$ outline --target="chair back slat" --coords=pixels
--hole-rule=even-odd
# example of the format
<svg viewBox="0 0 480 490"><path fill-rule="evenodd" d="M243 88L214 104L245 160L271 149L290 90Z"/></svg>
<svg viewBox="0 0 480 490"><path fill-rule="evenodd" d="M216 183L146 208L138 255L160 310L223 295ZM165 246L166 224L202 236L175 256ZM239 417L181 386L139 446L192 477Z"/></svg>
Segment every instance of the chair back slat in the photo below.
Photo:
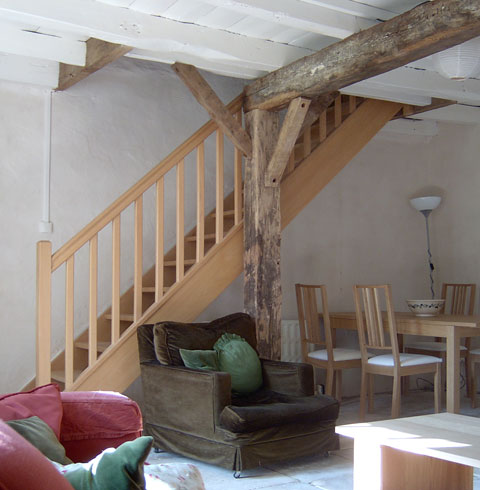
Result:
<svg viewBox="0 0 480 490"><path fill-rule="evenodd" d="M442 292L441 296L445 301L444 313L449 314L467 314L472 315L474 311L476 290L476 284L468 283L444 283L442 286Z"/></svg>
<svg viewBox="0 0 480 490"><path fill-rule="evenodd" d="M302 353L305 359L308 353L309 344L313 344L327 349L329 357L333 355L332 353L333 345L327 301L326 287L323 285L315 285L295 284L296 292L298 315L302 345Z"/></svg>
<svg viewBox="0 0 480 490"><path fill-rule="evenodd" d="M392 353L397 360L399 355L396 324L392 304L390 285L377 285L373 286L355 285L354 291L357 325L362 356L367 356L369 349L378 349ZM387 324L389 336L385 335L386 325Z"/></svg>

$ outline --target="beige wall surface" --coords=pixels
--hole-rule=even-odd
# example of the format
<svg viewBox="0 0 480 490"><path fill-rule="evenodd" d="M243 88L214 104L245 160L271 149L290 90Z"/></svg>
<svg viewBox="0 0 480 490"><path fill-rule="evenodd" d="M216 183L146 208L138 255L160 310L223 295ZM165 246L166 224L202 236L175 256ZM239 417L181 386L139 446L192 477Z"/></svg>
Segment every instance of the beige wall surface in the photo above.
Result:
<svg viewBox="0 0 480 490"><path fill-rule="evenodd" d="M480 284L480 193L480 126L440 124L437 136L397 135L382 130L288 226L282 234L282 267L283 319L298 319L294 287L295 282L327 285L330 311L354 311L352 284L388 283L392 285L395 309L408 311L405 299L430 297L430 286L426 247L425 218L409 204L409 197L439 193L443 199L440 205L430 216L431 249L435 271L436 293L439 297L442 282L474 282ZM241 277L201 315L206 320L242 308L242 281ZM358 393L359 373L353 370L344 377L344 395ZM338 335L339 345L355 345L356 334L344 332ZM380 381L376 389L391 389L391 384Z"/></svg>
<svg viewBox="0 0 480 490"><path fill-rule="evenodd" d="M52 234L39 234L38 225L42 217L43 190L44 132L44 108L49 94L39 89L7 83L0 83L0 176L0 214L4 232L0 266L1 273L0 289L1 333L3 340L0 344L0 393L19 390L35 375L35 249L37 240L51 240L56 250L207 121L209 117L168 65L122 58L64 92L55 92L52 96L51 205ZM225 103L229 102L243 90L243 81L206 74L206 78ZM53 302L55 331L51 351L56 353L62 344L64 309L64 299L60 293ZM88 279L87 254L85 249L74 262L79 277L74 285L79 292ZM99 283L99 311L107 305L110 293L105 284ZM122 268L122 289L132 283L133 266ZM86 325L87 307L76 309L76 325ZM63 268L53 276L53 287L64 284L65 276ZM127 233L132 220L130 212L122 223L122 233ZM129 246L122 248L122 254L128 255L133 247L133 235ZM153 250L153 241L145 237L144 248ZM169 226L166 239L174 240L174 227ZM153 225L148 216L145 223L146 235ZM104 233L107 243L111 232L108 228ZM76 305L83 301L75 295Z"/></svg>
<svg viewBox="0 0 480 490"><path fill-rule="evenodd" d="M0 343L0 393L17 390L33 376L35 355L35 242L40 239L51 239L55 250L203 124L209 118L167 66L121 59L68 90L53 95L51 215L55 230L51 236L38 233L42 202L45 92L7 84L0 84L1 197L0 213L5 232L1 257L0 307L2 312L2 336L4 341ZM480 282L480 265L478 255L480 235L479 163L480 127L439 123L438 135L430 137L381 133L315 198L282 233L282 259L283 319L297 319L294 289L295 282L327 284L331 310L353 310L352 284L391 282L396 309L406 310L405 298L428 297L429 288L424 217L410 206L408 199L425 191L439 192L444 200L430 217L431 244L438 295L441 281ZM243 282L240 276L198 319L207 320L243 309ZM207 75L209 81L225 102L241 92L242 81ZM357 392L358 375L353 373L346 378L345 395ZM338 336L341 344L355 344L355 334L344 334ZM63 315L63 300L60 296L53 305L57 316ZM53 282L64 282L62 271ZM128 280L130 272L125 270L124 280Z"/></svg>

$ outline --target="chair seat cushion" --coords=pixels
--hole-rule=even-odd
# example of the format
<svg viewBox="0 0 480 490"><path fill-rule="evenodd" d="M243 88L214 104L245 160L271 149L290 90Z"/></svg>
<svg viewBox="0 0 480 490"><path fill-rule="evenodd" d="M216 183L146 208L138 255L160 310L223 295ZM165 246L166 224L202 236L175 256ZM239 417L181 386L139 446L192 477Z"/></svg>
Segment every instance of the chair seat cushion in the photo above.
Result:
<svg viewBox="0 0 480 490"><path fill-rule="evenodd" d="M402 353L400 356L400 363L402 367L434 363L442 362L442 359L437 357L425 355L412 354L408 354ZM372 357L368 360L368 364L372 365L385 366L394 366L394 360L392 354L385 354Z"/></svg>
<svg viewBox="0 0 480 490"><path fill-rule="evenodd" d="M415 342L409 343L405 347L406 349L413 348L411 349L427 350L439 352L446 352L446 342L424 341ZM466 346L461 345L459 350L463 351L467 350Z"/></svg>
<svg viewBox="0 0 480 490"><path fill-rule="evenodd" d="M341 361L350 360L361 359L361 351L357 350L345 348L334 348L333 353L334 361ZM328 353L326 349L313 351L308 354L308 357L314 359L328 361Z"/></svg>
<svg viewBox="0 0 480 490"><path fill-rule="evenodd" d="M231 405L224 407L220 417L220 427L235 433L247 433L266 428L298 422L315 422L325 420L334 420L338 417L339 405L336 400L328 396L312 396L300 397L282 394L266 390L260 390L250 396L240 397L233 397Z"/></svg>

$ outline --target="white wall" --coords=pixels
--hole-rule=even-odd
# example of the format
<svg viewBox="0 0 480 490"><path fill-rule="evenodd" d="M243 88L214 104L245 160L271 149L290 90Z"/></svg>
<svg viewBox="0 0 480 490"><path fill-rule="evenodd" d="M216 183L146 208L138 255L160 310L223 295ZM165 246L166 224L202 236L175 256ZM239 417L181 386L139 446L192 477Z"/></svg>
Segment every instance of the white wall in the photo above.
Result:
<svg viewBox="0 0 480 490"><path fill-rule="evenodd" d="M404 300L409 297L428 297L429 290L424 219L408 202L408 197L429 188L442 193L444 201L431 215L431 239L437 281L479 282L480 267L478 255L480 202L477 196L480 185L480 170L477 162L480 142L480 129L476 126L443 125L435 137L378 135L300 214L285 230L282 237L282 257L283 319L297 318L294 291L295 281L327 283L331 310L353 310L352 283L388 282L392 284L396 309L406 309ZM53 94L52 197L53 244L56 249L205 122L209 118L168 67L124 59L102 70L65 92ZM41 217L44 93L23 87L0 84L1 198L0 212L4 230L1 263L0 301L3 341L0 345L0 392L17 390L33 376L35 355L35 242L43 237L36 230ZM243 309L243 282L240 276L198 319L206 320ZM242 91L242 81L207 75L208 80L226 102ZM357 376L353 373L346 382L346 395L357 390ZM338 338L344 344L355 342L351 335L346 334Z"/></svg>
<svg viewBox="0 0 480 490"><path fill-rule="evenodd" d="M439 135L431 137L396 135L384 132L376 136L288 226L282 234L282 265L283 319L297 319L297 312L294 288L296 282L327 284L330 311L354 311L352 284L392 283L395 309L408 311L404 299L430 297L424 217L409 204L409 198L427 192L440 193L444 200L430 216L431 248L435 267L436 293L439 298L441 282L474 282L480 285L480 261L479 257L480 227L480 166L478 162L480 151L480 127L445 124L439 124ZM202 315L202 319L213 318L241 308L243 282L240 278ZM344 391L346 395L358 392L359 373L352 370L344 379ZM340 344L355 345L356 334L344 332L336 335Z"/></svg>
<svg viewBox="0 0 480 490"><path fill-rule="evenodd" d="M4 233L0 267L2 274L0 285L0 310L2 314L2 341L0 345L0 393L18 390L33 377L35 364L35 249L37 240L49 239L56 250L209 119L208 115L168 66L124 58L101 70L64 92L53 93L52 100L51 215L54 227L54 233L45 235L38 232L38 223L42 216L42 172L44 145L44 110L47 94L41 90L7 83L0 83L1 200L0 211ZM206 78L225 103L241 93L243 81L205 74ZM60 320L53 342L54 352L61 345L63 302L61 297L55 300L53 306L55 317ZM76 262L76 270L80 272L80 281L86 280L86 263L81 256ZM64 282L64 273L54 274L54 286ZM84 307L76 320L80 325L87 315ZM122 270L123 283L127 282L132 270ZM100 296L108 297L103 288L100 284ZM145 247L151 247L152 241L146 240Z"/></svg>

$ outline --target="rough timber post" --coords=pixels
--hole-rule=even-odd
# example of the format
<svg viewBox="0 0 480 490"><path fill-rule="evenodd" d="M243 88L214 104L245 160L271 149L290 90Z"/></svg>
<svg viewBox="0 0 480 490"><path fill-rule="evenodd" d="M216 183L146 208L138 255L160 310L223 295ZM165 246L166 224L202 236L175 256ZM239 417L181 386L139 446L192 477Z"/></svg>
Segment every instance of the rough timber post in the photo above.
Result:
<svg viewBox="0 0 480 490"><path fill-rule="evenodd" d="M282 301L280 274L281 217L280 212L280 187L265 187L265 172L278 140L279 128L279 113L258 110L254 110L246 115L246 126L252 140L252 158L247 160L245 171L245 195L244 238L245 245L244 266L244 307L246 312L256 318L258 350L261 357L270 359L279 360L281 355L281 299Z"/></svg>

